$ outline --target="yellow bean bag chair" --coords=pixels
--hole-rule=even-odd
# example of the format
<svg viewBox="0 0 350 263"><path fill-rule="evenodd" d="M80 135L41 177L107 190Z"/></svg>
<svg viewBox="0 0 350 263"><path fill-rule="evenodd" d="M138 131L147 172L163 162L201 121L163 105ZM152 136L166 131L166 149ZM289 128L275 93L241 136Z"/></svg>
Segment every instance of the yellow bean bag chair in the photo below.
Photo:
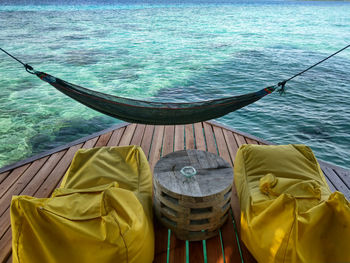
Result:
<svg viewBox="0 0 350 263"><path fill-rule="evenodd" d="M350 262L350 206L343 194L339 192L331 193L316 158L309 147L302 145L265 146L257 145L242 145L237 153L234 168L234 180L240 201L241 211L241 239L258 262L266 263L273 262L294 263L298 262L313 263L341 263Z"/></svg>
<svg viewBox="0 0 350 263"><path fill-rule="evenodd" d="M37 198L26 196L14 196L11 205L11 213L13 256L13 262L35 263L40 262L61 262L66 263L79 262L125 262L134 263L152 262L154 255L154 235L152 221L152 176L147 160L141 148L136 146L129 146L125 147L105 147L86 150L82 149L77 152L69 169L64 177L60 188L56 189L50 198Z"/></svg>

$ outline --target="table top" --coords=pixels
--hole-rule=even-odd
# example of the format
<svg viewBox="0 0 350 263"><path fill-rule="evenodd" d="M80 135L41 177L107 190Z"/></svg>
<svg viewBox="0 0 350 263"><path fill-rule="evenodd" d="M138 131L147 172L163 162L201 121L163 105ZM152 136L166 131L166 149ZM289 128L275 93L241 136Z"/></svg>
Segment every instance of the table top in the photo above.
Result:
<svg viewBox="0 0 350 263"><path fill-rule="evenodd" d="M185 196L200 197L210 196L224 191L228 186L232 185L233 179L233 170L229 163L217 155L209 152L194 150L184 150L171 153L160 159L155 166L154 171L154 179L162 186L173 193ZM192 176L186 177L181 171L184 167L192 167L196 169L196 174ZM186 174L186 170L190 173L192 172L191 168L186 169L182 171Z"/></svg>

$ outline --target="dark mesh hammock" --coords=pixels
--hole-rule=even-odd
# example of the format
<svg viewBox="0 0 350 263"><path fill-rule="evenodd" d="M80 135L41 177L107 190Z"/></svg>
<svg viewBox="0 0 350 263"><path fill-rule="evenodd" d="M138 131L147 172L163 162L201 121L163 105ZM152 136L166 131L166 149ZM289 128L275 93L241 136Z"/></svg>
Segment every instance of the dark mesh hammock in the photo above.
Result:
<svg viewBox="0 0 350 263"><path fill-rule="evenodd" d="M36 71L29 65L24 63L1 48L0 49L2 51L23 65L28 73L34 74L68 96L87 106L104 114L129 122L136 123L160 125L188 124L203 121L220 117L230 112L234 111L252 103L271 93L280 87L279 91L282 95L285 90L285 83L302 74L337 54L350 47L350 45L348 45L311 66L274 86L268 87L259 91L237 96L199 102L187 103L170 103L150 102L119 97L98 92L75 85L45 73Z"/></svg>
<svg viewBox="0 0 350 263"><path fill-rule="evenodd" d="M111 95L95 91L72 84L43 72L34 71L39 78L48 83L64 94L85 105L93 109L102 113L128 122L135 123L158 125L167 125L186 124L209 120L220 117L226 114L239 109L254 102L271 93L277 88L275 87L268 87L259 91L237 96L205 101L189 103L169 103L151 102L125 98Z"/></svg>

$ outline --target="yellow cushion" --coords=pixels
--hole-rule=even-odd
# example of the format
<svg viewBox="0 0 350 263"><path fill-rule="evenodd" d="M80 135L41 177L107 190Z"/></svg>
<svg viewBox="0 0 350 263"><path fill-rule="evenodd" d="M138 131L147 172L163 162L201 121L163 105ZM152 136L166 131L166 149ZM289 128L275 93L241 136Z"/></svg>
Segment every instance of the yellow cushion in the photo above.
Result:
<svg viewBox="0 0 350 263"><path fill-rule="evenodd" d="M258 262L305 262L309 263L350 262L349 246L350 242L350 205L341 192L331 193L318 163L310 148L304 145L265 146L259 145L242 145L237 153L234 168L234 180L240 201L241 211L241 238Z"/></svg>
<svg viewBox="0 0 350 263"><path fill-rule="evenodd" d="M77 152L70 167L63 180L60 188L56 189L50 198L35 198L27 196L14 196L11 205L11 217L13 240L13 262L134 262L152 262L154 255L154 235L152 221L152 176L147 160L141 148L136 146L129 146L125 147L105 147L86 150L82 149Z"/></svg>

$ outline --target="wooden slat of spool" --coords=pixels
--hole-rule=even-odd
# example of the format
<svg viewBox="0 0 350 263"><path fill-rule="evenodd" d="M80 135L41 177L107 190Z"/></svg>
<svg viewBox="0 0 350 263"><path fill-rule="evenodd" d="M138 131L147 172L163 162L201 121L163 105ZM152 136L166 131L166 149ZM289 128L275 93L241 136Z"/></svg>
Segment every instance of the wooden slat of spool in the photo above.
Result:
<svg viewBox="0 0 350 263"><path fill-rule="evenodd" d="M154 202L161 208L160 212L168 217L168 218L179 222L183 219L188 220L200 220L204 218L212 219L213 218L219 218L223 216L227 213L230 204L230 200L222 202L218 205L218 209L217 207L209 206L202 209L197 212L190 208L182 207L170 203L163 199L158 199Z"/></svg>
<svg viewBox="0 0 350 263"><path fill-rule="evenodd" d="M187 150L185 151L178 151L167 155L157 162L154 171L154 202L156 215L163 224L173 230L179 239L196 240L205 239L217 234L217 230L226 221L230 206L230 202L233 177L231 165L217 155L207 152L195 150ZM185 166L191 166L195 168L197 173L194 177L187 178L179 171Z"/></svg>
<svg viewBox="0 0 350 263"><path fill-rule="evenodd" d="M201 209L201 210L206 208L211 207L215 210L226 205L230 201L231 195L231 189L227 189L230 191L224 191L220 194L216 194L214 195L201 198L199 197L193 197L177 196L164 187L156 183L154 186L155 193L159 193L156 200L159 200L169 207L177 211L185 211L185 209Z"/></svg>

